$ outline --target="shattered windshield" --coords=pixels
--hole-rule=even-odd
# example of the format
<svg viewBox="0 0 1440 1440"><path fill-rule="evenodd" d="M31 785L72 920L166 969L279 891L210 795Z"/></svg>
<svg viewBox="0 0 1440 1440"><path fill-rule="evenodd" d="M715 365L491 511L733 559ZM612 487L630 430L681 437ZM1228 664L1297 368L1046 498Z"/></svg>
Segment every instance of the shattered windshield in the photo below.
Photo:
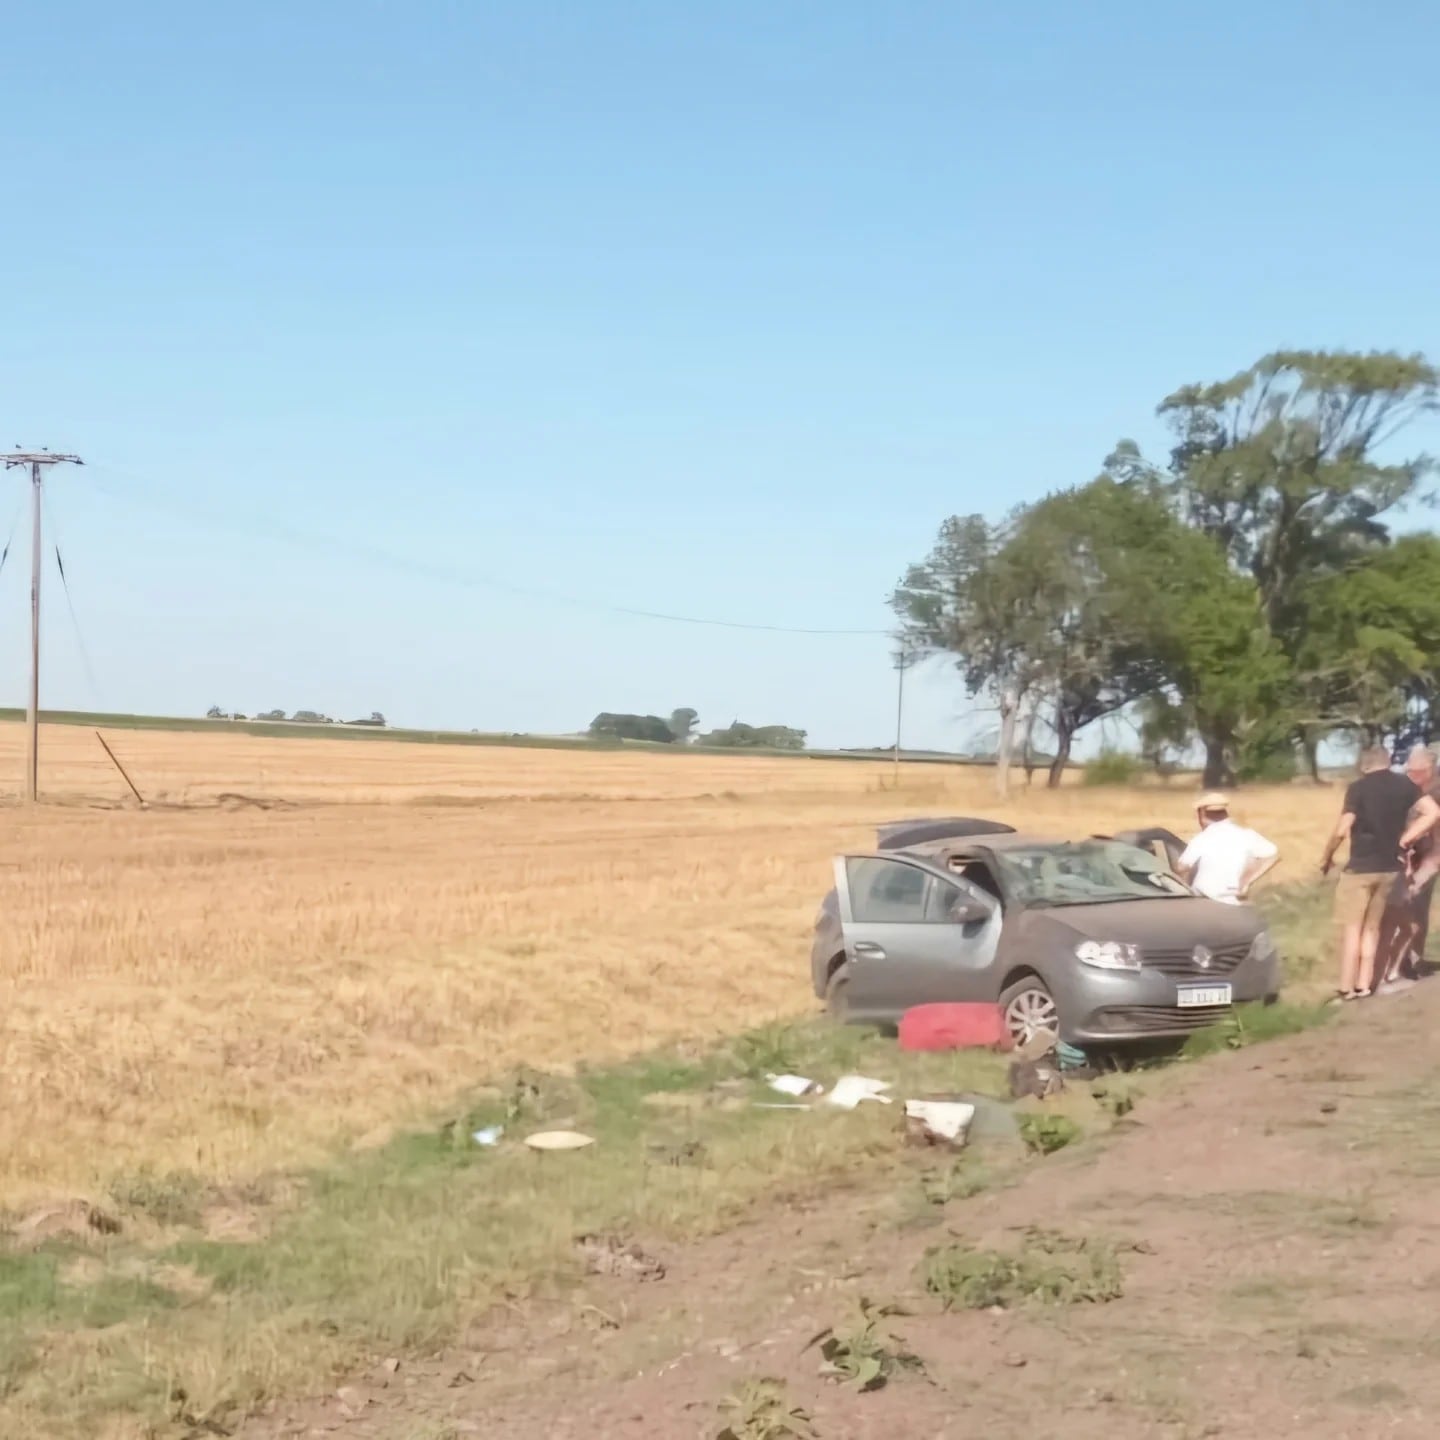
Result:
<svg viewBox="0 0 1440 1440"><path fill-rule="evenodd" d="M1142 850L1116 842L1085 841L1072 844L997 849L994 854L1014 898L1028 907L1111 902L1184 896L1191 893L1156 857Z"/></svg>

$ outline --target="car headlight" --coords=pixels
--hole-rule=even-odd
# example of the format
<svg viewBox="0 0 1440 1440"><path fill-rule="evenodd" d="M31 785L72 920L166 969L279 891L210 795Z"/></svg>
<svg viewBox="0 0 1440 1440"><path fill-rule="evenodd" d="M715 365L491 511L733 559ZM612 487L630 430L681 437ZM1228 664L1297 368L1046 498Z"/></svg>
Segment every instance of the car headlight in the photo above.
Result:
<svg viewBox="0 0 1440 1440"><path fill-rule="evenodd" d="M1274 959L1278 953L1274 940L1267 929L1263 929L1255 936L1250 948L1250 958L1261 963L1267 963Z"/></svg>
<svg viewBox="0 0 1440 1440"><path fill-rule="evenodd" d="M1113 970L1138 971L1141 967L1140 950L1136 945L1118 942L1104 942L1088 940L1077 945L1075 952L1077 959L1083 963L1097 968Z"/></svg>

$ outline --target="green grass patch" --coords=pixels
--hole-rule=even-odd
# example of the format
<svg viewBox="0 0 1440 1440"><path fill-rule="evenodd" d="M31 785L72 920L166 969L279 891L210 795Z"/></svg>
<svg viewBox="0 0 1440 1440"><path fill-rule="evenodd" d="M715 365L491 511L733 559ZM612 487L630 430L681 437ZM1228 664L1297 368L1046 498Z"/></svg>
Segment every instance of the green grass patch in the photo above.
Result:
<svg viewBox="0 0 1440 1440"><path fill-rule="evenodd" d="M892 1380L904 1374L923 1371L923 1363L895 1333L890 1323L891 1318L905 1313L899 1306L877 1304L862 1297L848 1319L820 1334L812 1344L818 1344L822 1358L821 1375L866 1393L884 1388Z"/></svg>
<svg viewBox="0 0 1440 1440"><path fill-rule="evenodd" d="M1028 1305L1054 1306L1109 1302L1124 1293L1117 1247L1103 1240L1070 1237L1054 1232L1029 1230L1018 1249L1010 1253L950 1244L931 1250L922 1263L919 1278L926 1292L940 1300L945 1309L1013 1308Z"/></svg>
<svg viewBox="0 0 1440 1440"><path fill-rule="evenodd" d="M1258 1003L1238 1006L1222 1021L1188 1037L1181 1051L1181 1058L1192 1060L1299 1033L1329 1022L1335 1013L1334 1007L1318 1004L1289 1003L1284 1001L1269 1005Z"/></svg>
<svg viewBox="0 0 1440 1440"><path fill-rule="evenodd" d="M1066 1147L1081 1137L1083 1132L1079 1124L1066 1115L1041 1111L1023 1114L1019 1119L1020 1135L1027 1148L1034 1154L1048 1155Z"/></svg>
<svg viewBox="0 0 1440 1440"><path fill-rule="evenodd" d="M854 1111L766 1109L787 1099L766 1086L768 1073L797 1073L831 1086L844 1073L891 1081L894 1096L1008 1096L1006 1058L983 1051L908 1054L877 1032L818 1021L766 1026L705 1050L673 1049L561 1076L522 1070L481 1091L441 1122L293 1179L294 1208L272 1211L261 1239L207 1240L198 1225L207 1197L185 1175L127 1175L112 1184L118 1206L170 1232L171 1242L145 1252L129 1230L84 1253L0 1254L0 1433L42 1433L69 1440L99 1434L105 1414L119 1409L161 1438L177 1429L172 1395L183 1392L187 1423L226 1421L278 1393L303 1389L370 1356L439 1345L494 1304L566 1287L585 1272L575 1241L582 1234L613 1235L661 1248L726 1228L760 1203L888 1180L932 1216L1027 1163L1013 1138L1009 1155L980 1151L956 1161L903 1153L900 1107L867 1104ZM949 1248L927 1261L927 1283L949 1303L1078 1303L1119 1293L1114 1251L1095 1241L1072 1246L1032 1235L1014 1255ZM1209 1049L1291 1033L1318 1015L1282 1006L1245 1011ZM1076 1139L1076 1123L1052 1107L1021 1119L1031 1150L1046 1153ZM586 1150L542 1155L522 1145L524 1135L546 1128L579 1128L597 1142ZM490 1124L505 1127L499 1147L478 1146L472 1132ZM168 1264L196 1282L176 1290L154 1280ZM1091 1106L1099 1134L1112 1118L1097 1104Z"/></svg>
<svg viewBox="0 0 1440 1440"><path fill-rule="evenodd" d="M1107 750L1085 763L1082 772L1082 784L1088 787L1118 786L1135 784L1148 767L1138 755L1123 751Z"/></svg>
<svg viewBox="0 0 1440 1440"><path fill-rule="evenodd" d="M809 1413L791 1401L784 1380L763 1378L745 1382L721 1402L720 1411L726 1422L717 1433L716 1440L818 1440L818 1435Z"/></svg>
<svg viewBox="0 0 1440 1440"><path fill-rule="evenodd" d="M1263 888L1256 894L1256 905L1262 911L1282 956L1285 987L1303 994L1316 989L1327 993L1338 962L1333 917L1333 890L1328 884L1307 883Z"/></svg>
<svg viewBox="0 0 1440 1440"><path fill-rule="evenodd" d="M102 1346L105 1373L127 1378L126 1402L161 1435L170 1421L169 1392L183 1389L190 1416L223 1420L274 1394L371 1355L439 1344L492 1304L565 1286L584 1274L575 1239L585 1233L612 1234L660 1246L724 1229L761 1201L887 1177L903 1145L900 1106L869 1104L849 1113L819 1104L812 1112L761 1108L787 1099L766 1086L765 1074L792 1070L829 1085L846 1072L892 1081L896 1094L1006 1094L1005 1060L987 1052L909 1055L875 1032L817 1021L765 1028L703 1052L672 1050L562 1076L520 1071L447 1120L303 1176L301 1204L276 1216L263 1239L209 1240L196 1233L197 1198L184 1177L140 1175L115 1183L121 1202L179 1233L149 1261L183 1268L198 1284L177 1310L175 1294L113 1276L137 1255L127 1236L106 1245L107 1278L71 1295L58 1283L55 1257L14 1257L0 1281L16 1297L0 1313L20 1339L65 1326L97 1328L123 1318L144 1317L145 1326L120 1326ZM0 1419L50 1412L63 1389L75 1436L94 1434L99 1404L114 1402L117 1389L95 1384L101 1360L93 1343L57 1355L49 1341L45 1372L21 1368ZM533 1152L520 1142L536 1129L578 1128L596 1140L588 1150L550 1154ZM506 1128L498 1148L477 1146L472 1131L495 1123Z"/></svg>

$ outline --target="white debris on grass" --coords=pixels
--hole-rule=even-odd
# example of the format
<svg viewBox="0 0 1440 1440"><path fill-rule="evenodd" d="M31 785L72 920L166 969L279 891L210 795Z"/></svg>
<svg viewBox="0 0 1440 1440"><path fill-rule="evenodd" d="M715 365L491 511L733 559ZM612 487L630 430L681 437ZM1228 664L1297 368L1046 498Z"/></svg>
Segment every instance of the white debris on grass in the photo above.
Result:
<svg viewBox="0 0 1440 1440"><path fill-rule="evenodd" d="M575 1131L559 1130L535 1133L525 1138L525 1144L530 1148L541 1151L563 1151L580 1149L594 1144L594 1138Z"/></svg>
<svg viewBox="0 0 1440 1440"><path fill-rule="evenodd" d="M975 1105L962 1102L907 1100L905 1104L906 1119L917 1123L927 1136L947 1143L956 1148L964 1144L976 1112Z"/></svg>
<svg viewBox="0 0 1440 1440"><path fill-rule="evenodd" d="M845 1075L838 1080L826 1098L826 1103L844 1109L853 1109L862 1102L871 1100L890 1105L891 1099L882 1093L891 1088L890 1082L857 1075Z"/></svg>

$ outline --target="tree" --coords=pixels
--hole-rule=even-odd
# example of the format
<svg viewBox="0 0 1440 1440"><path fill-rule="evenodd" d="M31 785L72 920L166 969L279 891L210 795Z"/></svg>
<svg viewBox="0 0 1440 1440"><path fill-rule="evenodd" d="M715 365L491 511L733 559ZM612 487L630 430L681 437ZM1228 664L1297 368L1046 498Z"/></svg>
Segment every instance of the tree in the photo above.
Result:
<svg viewBox="0 0 1440 1440"><path fill-rule="evenodd" d="M1433 730L1436 698L1440 691L1440 538L1419 534L1406 536L1340 572L1315 578L1303 591L1308 624L1297 652L1298 681L1308 707L1306 720L1324 730L1352 729L1370 743L1415 727L1428 739Z"/></svg>
<svg viewBox="0 0 1440 1440"><path fill-rule="evenodd" d="M220 706L216 705L212 705L207 712L206 719L217 720L226 718L226 714Z"/></svg>
<svg viewBox="0 0 1440 1440"><path fill-rule="evenodd" d="M1181 520L1216 543L1234 574L1252 581L1260 602L1253 636L1237 650L1234 628L1225 625L1225 637L1196 633L1197 660L1210 681L1212 704L1190 710L1206 747L1206 778L1232 776L1240 748L1262 742L1252 720L1258 709L1290 710L1293 735L1312 756L1337 697L1331 685L1344 667L1360 662L1353 647L1342 665L1333 654L1322 665L1313 637L1316 602L1337 598L1317 585L1383 553L1388 534L1382 516L1416 494L1434 466L1428 455L1382 464L1375 453L1440 401L1440 373L1421 356L1374 352L1279 351L1223 382L1183 386L1157 407L1176 435L1166 466L1149 465L1132 442L1121 442L1105 468L1114 479L1148 485L1163 494ZM1238 729L1252 716L1249 735Z"/></svg>
<svg viewBox="0 0 1440 1440"><path fill-rule="evenodd" d="M775 749L791 751L804 750L808 732L790 727L775 725L754 727L737 720L725 729L713 731L701 737L698 743L703 747L753 749Z"/></svg>
<svg viewBox="0 0 1440 1440"><path fill-rule="evenodd" d="M1001 528L991 529L979 516L947 521L927 562L912 568L893 597L907 645L954 653L973 695L986 690L996 698L1002 716L996 780L1004 794L1017 721L1026 710L1055 737L1048 783L1059 785L1077 735L1089 725L1171 685L1180 598L1185 588L1225 575L1224 557L1202 537L1188 535L1149 485L1103 477L1089 485L1063 491L1013 513Z"/></svg>
<svg viewBox="0 0 1440 1440"><path fill-rule="evenodd" d="M971 696L989 695L999 711L1000 723L996 757L996 784L1002 798L1006 794L1019 714L1040 681L1037 627L1041 606L1030 576L1016 570L1005 550L1015 518L994 526L979 515L949 517L942 525L933 549L924 561L909 568L890 601L899 619L901 653L919 656L952 655Z"/></svg>
<svg viewBox="0 0 1440 1440"><path fill-rule="evenodd" d="M643 741L655 743L673 743L675 738L666 721L659 717L620 713L602 712L593 719L588 730L591 737L598 739Z"/></svg>
<svg viewBox="0 0 1440 1440"><path fill-rule="evenodd" d="M668 727L673 738L678 744L689 744L694 737L700 716L694 708L682 707L672 712L668 722Z"/></svg>
<svg viewBox="0 0 1440 1440"><path fill-rule="evenodd" d="M1140 563L1156 526L1165 524L1163 512L1144 491L1103 478L1089 485L1053 494L1020 514L1000 557L1036 612L1026 624L1034 695L1040 717L1056 740L1048 784L1059 785L1076 737L1086 727L1156 690L1165 679L1154 633L1154 590L1165 591L1151 584L1143 596L1135 592L1142 575Z"/></svg>
<svg viewBox="0 0 1440 1440"><path fill-rule="evenodd" d="M1122 442L1106 467L1118 478L1154 477L1169 488L1183 517L1219 543L1235 568L1254 576L1272 629L1281 634L1295 620L1299 588L1316 568L1336 569L1388 538L1379 516L1414 495L1435 464L1427 455L1389 464L1376 460L1375 450L1397 437L1410 422L1440 407L1440 372L1421 356L1377 352L1279 351L1223 382L1182 386L1159 405L1157 413L1171 425L1177 439L1164 472L1147 465L1132 442Z"/></svg>

